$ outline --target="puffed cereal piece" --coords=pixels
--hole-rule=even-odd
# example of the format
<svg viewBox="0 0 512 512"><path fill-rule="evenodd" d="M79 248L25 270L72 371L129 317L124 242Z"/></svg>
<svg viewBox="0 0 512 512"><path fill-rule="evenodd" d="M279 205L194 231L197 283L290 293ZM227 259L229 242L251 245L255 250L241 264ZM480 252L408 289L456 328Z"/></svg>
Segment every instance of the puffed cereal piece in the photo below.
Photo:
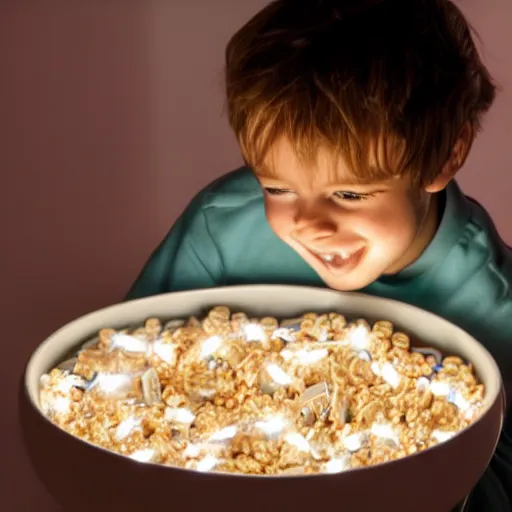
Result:
<svg viewBox="0 0 512 512"><path fill-rule="evenodd" d="M408 335L402 332L395 332L391 337L391 342L393 346L403 350L409 350L410 346L410 339Z"/></svg>
<svg viewBox="0 0 512 512"><path fill-rule="evenodd" d="M394 328L392 323L388 321L381 320L374 323L372 329L372 333L379 338L391 338L392 334L393 334Z"/></svg>
<svg viewBox="0 0 512 512"><path fill-rule="evenodd" d="M346 318L342 315L337 313L329 313L328 317L330 321L330 326L331 330L338 334L341 333L346 326L347 324Z"/></svg>
<svg viewBox="0 0 512 512"><path fill-rule="evenodd" d="M231 327L233 332L237 332L241 330L244 326L246 326L249 322L248 316L244 313L243 312L240 312L232 314L231 319Z"/></svg>

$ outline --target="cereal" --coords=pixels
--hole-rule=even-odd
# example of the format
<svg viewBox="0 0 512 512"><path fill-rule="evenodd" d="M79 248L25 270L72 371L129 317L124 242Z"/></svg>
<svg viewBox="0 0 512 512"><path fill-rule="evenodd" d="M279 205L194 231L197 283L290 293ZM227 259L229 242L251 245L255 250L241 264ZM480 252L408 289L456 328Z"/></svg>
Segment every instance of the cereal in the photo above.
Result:
<svg viewBox="0 0 512 512"><path fill-rule="evenodd" d="M40 395L43 411L54 423L75 436L138 461L158 463L202 471L229 472L259 475L282 475L338 472L399 459L448 440L478 417L485 391L470 365L458 356L441 354L437 349L411 347L411 338L383 319L371 325L362 318L351 322L337 312L322 314L307 311L302 317L280 320L271 316L258 319L222 306L212 308L204 318L173 319L163 324L159 318L148 318L142 327L118 330L105 327L75 355L42 377Z"/></svg>
<svg viewBox="0 0 512 512"><path fill-rule="evenodd" d="M374 324L372 328L372 332L380 338L391 338L393 331L393 324L388 321L379 321Z"/></svg>
<svg viewBox="0 0 512 512"><path fill-rule="evenodd" d="M408 350L410 347L410 340L408 336L404 333L400 332L395 332L391 337L391 342L393 346L404 350Z"/></svg>

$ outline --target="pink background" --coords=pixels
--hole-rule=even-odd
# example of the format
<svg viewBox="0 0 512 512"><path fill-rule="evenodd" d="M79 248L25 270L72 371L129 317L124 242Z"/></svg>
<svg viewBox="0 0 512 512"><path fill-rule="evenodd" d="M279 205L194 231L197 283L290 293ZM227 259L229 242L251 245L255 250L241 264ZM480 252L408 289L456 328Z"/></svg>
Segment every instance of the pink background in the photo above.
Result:
<svg viewBox="0 0 512 512"><path fill-rule="evenodd" d="M216 177L240 165L241 159L223 114L222 70L224 45L234 30L265 4L266 0L174 0L61 2L12 0L0 5L0 127L0 162L2 189L0 228L2 236L0 315L4 331L0 375L3 397L1 451L5 466L0 477L1 495L13 502L7 511L53 511L56 507L34 476L25 455L17 424L17 387L24 364L32 351L51 332L77 316L121 299L151 250L158 243L195 192ZM503 237L512 244L512 227L508 221L512 188L510 140L512 108L512 67L509 55L512 44L512 2L508 0L460 0L482 38L484 57L503 89L460 178L464 190L489 208Z"/></svg>

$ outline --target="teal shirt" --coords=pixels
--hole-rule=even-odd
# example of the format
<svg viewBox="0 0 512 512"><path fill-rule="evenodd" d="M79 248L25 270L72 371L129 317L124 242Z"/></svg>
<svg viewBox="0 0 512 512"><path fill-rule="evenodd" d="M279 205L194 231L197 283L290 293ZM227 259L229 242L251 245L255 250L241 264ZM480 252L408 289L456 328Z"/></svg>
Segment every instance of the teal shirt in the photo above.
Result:
<svg viewBox="0 0 512 512"><path fill-rule="evenodd" d="M131 299L174 291L243 284L292 284L326 287L320 277L297 253L275 235L266 221L262 189L249 168L242 168L212 183L196 196L152 255L128 294ZM512 396L512 252L500 238L487 212L475 202L464 196L456 183L452 182L444 193L444 210L436 235L419 259L396 275L382 277L361 291L369 294L400 300L433 312L462 327L488 348L500 366L508 397ZM512 442L504 432L498 448L490 467L473 493L470 510L497 511L512 510Z"/></svg>

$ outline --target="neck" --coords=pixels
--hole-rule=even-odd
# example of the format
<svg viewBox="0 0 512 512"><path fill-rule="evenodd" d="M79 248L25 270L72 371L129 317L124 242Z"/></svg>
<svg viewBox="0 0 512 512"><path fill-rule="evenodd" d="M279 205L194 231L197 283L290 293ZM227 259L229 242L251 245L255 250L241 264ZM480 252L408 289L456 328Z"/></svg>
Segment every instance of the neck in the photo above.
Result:
<svg viewBox="0 0 512 512"><path fill-rule="evenodd" d="M400 259L386 274L397 274L402 270L417 260L428 246L436 234L441 219L442 199L439 192L431 195L426 213L422 223L421 228L418 232L413 243Z"/></svg>

